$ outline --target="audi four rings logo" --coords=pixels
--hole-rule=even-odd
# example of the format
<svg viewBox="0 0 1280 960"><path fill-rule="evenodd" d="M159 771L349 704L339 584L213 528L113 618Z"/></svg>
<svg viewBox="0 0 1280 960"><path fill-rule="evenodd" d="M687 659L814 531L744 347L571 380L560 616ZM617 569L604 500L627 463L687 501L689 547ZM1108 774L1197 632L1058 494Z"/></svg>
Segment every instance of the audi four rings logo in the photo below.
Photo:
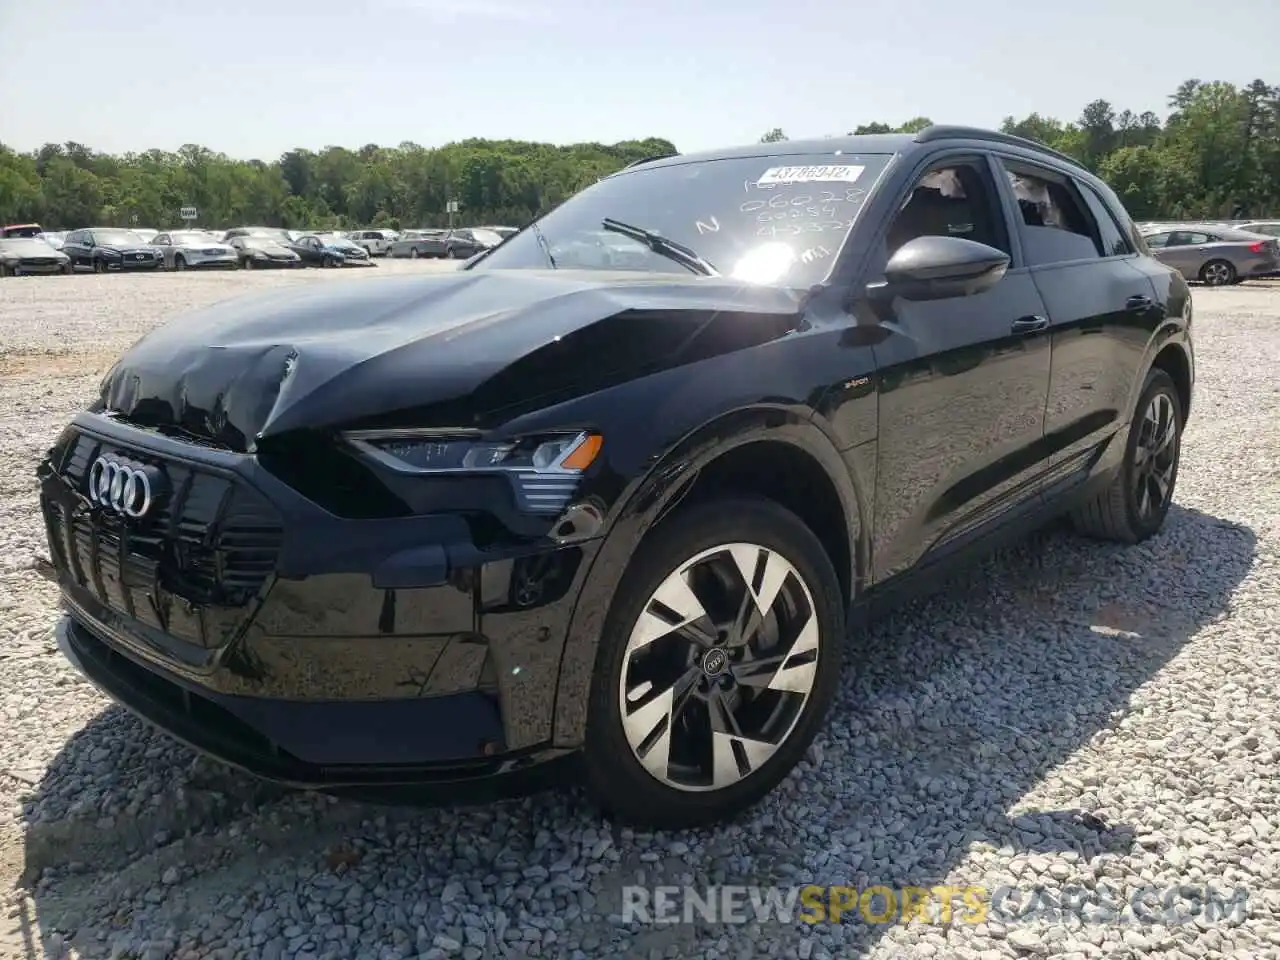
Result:
<svg viewBox="0 0 1280 960"><path fill-rule="evenodd" d="M131 518L140 518L148 512L152 505L156 491L152 488L152 478L144 468L119 462L109 457L101 456L92 463L88 477L88 496L92 502Z"/></svg>

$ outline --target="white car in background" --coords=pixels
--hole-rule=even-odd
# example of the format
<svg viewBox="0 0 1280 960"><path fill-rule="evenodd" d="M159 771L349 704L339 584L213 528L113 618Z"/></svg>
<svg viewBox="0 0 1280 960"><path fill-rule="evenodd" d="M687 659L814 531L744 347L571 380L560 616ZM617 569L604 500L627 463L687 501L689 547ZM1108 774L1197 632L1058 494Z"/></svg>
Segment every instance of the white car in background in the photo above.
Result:
<svg viewBox="0 0 1280 960"><path fill-rule="evenodd" d="M347 234L347 238L367 250L371 256L386 256L391 246L400 236L396 231L388 229L353 230Z"/></svg>
<svg viewBox="0 0 1280 960"><path fill-rule="evenodd" d="M162 252L165 270L184 270L190 268L210 269L215 268L236 269L239 258L236 249L206 232L197 230L179 230L155 235L150 241L150 245Z"/></svg>

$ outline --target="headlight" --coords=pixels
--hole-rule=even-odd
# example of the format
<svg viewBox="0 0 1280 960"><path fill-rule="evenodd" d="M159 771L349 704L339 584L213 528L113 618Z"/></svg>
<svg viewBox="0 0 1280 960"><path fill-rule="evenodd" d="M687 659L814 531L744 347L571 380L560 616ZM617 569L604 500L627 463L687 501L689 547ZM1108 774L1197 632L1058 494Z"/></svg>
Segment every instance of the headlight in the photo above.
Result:
<svg viewBox="0 0 1280 960"><path fill-rule="evenodd" d="M513 440L488 441L462 431L405 431L354 431L344 434L344 439L360 452L398 473L425 476L446 476L500 474L510 479L517 504L522 510L533 513L558 514L570 503L584 471L596 460L604 441L599 434L584 432L544 435Z"/></svg>

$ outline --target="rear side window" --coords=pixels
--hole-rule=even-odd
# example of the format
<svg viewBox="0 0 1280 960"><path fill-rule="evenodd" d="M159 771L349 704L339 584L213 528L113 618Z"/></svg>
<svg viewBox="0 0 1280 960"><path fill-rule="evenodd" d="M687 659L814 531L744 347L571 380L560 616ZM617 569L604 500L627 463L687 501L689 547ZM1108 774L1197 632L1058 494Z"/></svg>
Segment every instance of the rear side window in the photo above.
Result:
<svg viewBox="0 0 1280 960"><path fill-rule="evenodd" d="M1160 233L1145 237L1146 246L1153 249L1158 249L1166 247L1170 241L1171 234L1167 233Z"/></svg>
<svg viewBox="0 0 1280 960"><path fill-rule="evenodd" d="M1077 182L1077 186L1098 228L1098 236L1104 256L1126 256L1133 252L1132 246L1123 235L1121 226L1117 222L1104 200L1088 185Z"/></svg>
<svg viewBox="0 0 1280 960"><path fill-rule="evenodd" d="M1094 220L1073 184L1048 172L1042 173L1020 163L1005 163L1006 174L1021 217L1021 235L1025 258L1029 266L1096 258L1110 254L1104 253Z"/></svg>

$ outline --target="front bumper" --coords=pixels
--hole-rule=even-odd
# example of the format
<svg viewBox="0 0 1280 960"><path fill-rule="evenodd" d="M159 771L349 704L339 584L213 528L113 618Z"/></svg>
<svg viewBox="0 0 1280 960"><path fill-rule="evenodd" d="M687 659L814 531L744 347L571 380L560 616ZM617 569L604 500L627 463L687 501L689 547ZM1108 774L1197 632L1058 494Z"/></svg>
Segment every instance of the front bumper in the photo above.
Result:
<svg viewBox="0 0 1280 960"><path fill-rule="evenodd" d="M64 259L41 258L37 260L23 259L12 265L15 275L37 275L56 274L64 272L70 260Z"/></svg>
<svg viewBox="0 0 1280 960"><path fill-rule="evenodd" d="M138 259L136 255L131 254L123 257L116 257L103 260L108 270L125 272L139 270L137 271L153 270L162 267L164 262L162 257L155 257L147 259Z"/></svg>
<svg viewBox="0 0 1280 960"><path fill-rule="evenodd" d="M204 254L197 251L184 251L182 255L188 269L202 269L235 268L238 264L238 257L235 253L219 254Z"/></svg>
<svg viewBox="0 0 1280 960"><path fill-rule="evenodd" d="M303 497L266 470L255 457L194 446L92 414L80 414L41 469L41 502L54 569L67 613L58 631L63 652L88 678L121 704L204 752L270 780L350 795L381 796L411 785L484 796L539 786L546 761L566 759L577 745L551 742L562 647L578 588L598 544L478 547L463 516L436 515L386 520L342 520ZM146 521L125 521L89 503L82 493L89 466L100 454L163 471L170 492Z"/></svg>

